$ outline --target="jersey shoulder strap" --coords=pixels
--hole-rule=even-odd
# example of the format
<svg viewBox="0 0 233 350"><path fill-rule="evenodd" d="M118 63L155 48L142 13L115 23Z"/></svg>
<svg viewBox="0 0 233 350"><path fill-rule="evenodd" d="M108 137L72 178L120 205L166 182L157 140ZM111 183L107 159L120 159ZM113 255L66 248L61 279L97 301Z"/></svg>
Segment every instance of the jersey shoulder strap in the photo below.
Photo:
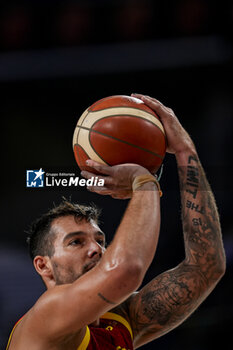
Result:
<svg viewBox="0 0 233 350"><path fill-rule="evenodd" d="M15 330L15 329L22 319L24 317L21 317L16 323L13 328L10 334L6 348L6 350L8 350L10 345L13 334Z"/></svg>
<svg viewBox="0 0 233 350"><path fill-rule="evenodd" d="M118 314L110 312L108 312L101 316L101 319L109 319L114 320L124 325L128 330L131 336L132 341L133 339L133 334L132 329L129 323L125 318Z"/></svg>

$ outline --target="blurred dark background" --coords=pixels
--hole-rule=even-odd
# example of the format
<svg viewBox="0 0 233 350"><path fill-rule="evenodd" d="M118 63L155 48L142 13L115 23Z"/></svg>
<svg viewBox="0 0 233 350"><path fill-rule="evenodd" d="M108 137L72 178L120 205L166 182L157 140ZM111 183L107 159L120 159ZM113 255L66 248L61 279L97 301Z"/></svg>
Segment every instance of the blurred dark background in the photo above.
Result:
<svg viewBox="0 0 233 350"><path fill-rule="evenodd" d="M69 1L48 0L14 1L0 1L0 66L1 156L1 189L0 204L1 210L0 259L1 276L0 283L0 346L3 350L10 331L15 323L33 304L44 289L41 281L34 271L27 252L25 231L32 220L60 201L63 195L83 203L94 202L103 208L102 226L110 241L128 202L98 196L82 190L48 189L26 189L26 169L60 170L65 169L77 170L72 151L72 135L77 119L88 106L102 97L117 94L145 93L160 99L164 104L172 108L193 138L215 195L221 218L224 242L227 258L227 272L214 291L192 316L175 330L143 348L148 349L173 350L183 348L194 350L210 349L223 343L226 350L232 347L233 284L232 279L233 249L232 199L233 193L232 175L233 117L232 71L233 63L233 1L217 2L196 0L144 0L106 1L102 0ZM180 211L180 202L175 160L171 155L166 155L161 183L164 194L161 201L162 211L161 234L156 256L145 278L145 283L161 272L178 264L184 257Z"/></svg>

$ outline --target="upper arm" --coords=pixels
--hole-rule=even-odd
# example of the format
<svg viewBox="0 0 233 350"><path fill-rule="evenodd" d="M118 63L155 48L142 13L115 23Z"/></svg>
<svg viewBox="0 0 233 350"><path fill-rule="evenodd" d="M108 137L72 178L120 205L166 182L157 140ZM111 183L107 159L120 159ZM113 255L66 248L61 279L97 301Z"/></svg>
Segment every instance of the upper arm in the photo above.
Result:
<svg viewBox="0 0 233 350"><path fill-rule="evenodd" d="M98 264L97 266L85 274L72 284L57 286L46 292L37 302L31 310L29 320L30 328L40 336L47 337L53 339L77 332L82 328L94 321L101 315L108 311L128 297L137 286L134 280L129 278L129 271L120 268L111 270L102 269Z"/></svg>
<svg viewBox="0 0 233 350"><path fill-rule="evenodd" d="M194 311L210 292L213 288L209 288L207 282L197 266L188 265L183 262L175 268L164 273L158 276L138 292L132 295L127 302L127 306L130 322L134 335L134 344L136 348L166 333L180 324Z"/></svg>

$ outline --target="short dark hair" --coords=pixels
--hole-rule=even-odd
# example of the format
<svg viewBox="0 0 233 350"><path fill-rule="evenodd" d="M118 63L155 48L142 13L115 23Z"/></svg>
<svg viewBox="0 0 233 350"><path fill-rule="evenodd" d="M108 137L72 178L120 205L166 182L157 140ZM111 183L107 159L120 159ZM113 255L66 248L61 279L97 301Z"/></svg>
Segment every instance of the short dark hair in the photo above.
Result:
<svg viewBox="0 0 233 350"><path fill-rule="evenodd" d="M85 219L88 223L92 220L99 224L100 209L94 204L86 205L79 204L77 203L73 203L65 198L63 198L62 202L57 206L55 206L32 223L28 231L27 241L29 248L29 253L32 260L38 255L51 257L54 253L54 249L53 245L55 237L54 233L51 230L51 225L54 219L61 217L70 216L70 215L75 217L75 219L79 221Z"/></svg>

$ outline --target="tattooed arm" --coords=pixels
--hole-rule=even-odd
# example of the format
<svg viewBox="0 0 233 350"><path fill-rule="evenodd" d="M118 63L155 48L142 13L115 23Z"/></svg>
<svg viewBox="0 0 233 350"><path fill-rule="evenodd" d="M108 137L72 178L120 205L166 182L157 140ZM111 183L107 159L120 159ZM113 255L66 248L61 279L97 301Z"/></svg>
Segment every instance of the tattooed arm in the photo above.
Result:
<svg viewBox="0 0 233 350"><path fill-rule="evenodd" d="M161 119L165 128L168 140L168 152L175 154L177 162L180 182L182 209L182 217L185 251L185 259L177 267L158 276L147 285L139 292L131 297L125 305L125 312L127 313L133 329L136 348L166 333L180 324L194 311L213 289L224 273L225 269L225 258L221 235L221 231L218 214L214 198L199 160L194 145L186 131L182 127L172 110L164 106L157 100L139 95L134 95L140 98L149 106L157 112Z"/></svg>

